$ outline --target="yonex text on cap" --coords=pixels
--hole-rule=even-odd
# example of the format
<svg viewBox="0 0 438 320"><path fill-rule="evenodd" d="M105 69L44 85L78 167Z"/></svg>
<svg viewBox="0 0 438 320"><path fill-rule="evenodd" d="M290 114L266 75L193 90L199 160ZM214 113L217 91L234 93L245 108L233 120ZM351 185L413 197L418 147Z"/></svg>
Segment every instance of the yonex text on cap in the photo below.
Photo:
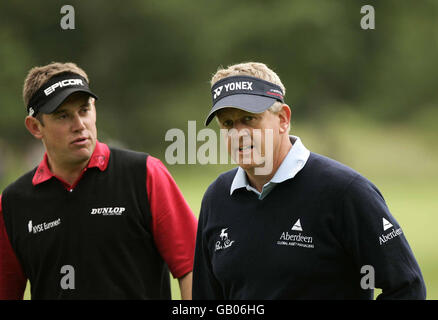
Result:
<svg viewBox="0 0 438 320"><path fill-rule="evenodd" d="M247 76L232 76L223 79L215 83L211 90L213 103L213 106L205 122L207 126L215 115L217 110L228 107L233 107L254 113L260 113L265 111L276 101L284 102L284 94L280 86L275 84L255 77Z"/></svg>

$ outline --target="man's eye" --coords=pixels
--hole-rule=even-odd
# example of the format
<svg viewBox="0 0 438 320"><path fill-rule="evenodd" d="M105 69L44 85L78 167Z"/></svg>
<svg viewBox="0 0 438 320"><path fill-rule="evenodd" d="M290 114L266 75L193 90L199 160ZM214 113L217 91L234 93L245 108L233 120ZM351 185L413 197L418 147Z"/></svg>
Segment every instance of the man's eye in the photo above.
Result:
<svg viewBox="0 0 438 320"><path fill-rule="evenodd" d="M67 117L67 115L65 114L61 114L56 117L61 120L63 119L66 119Z"/></svg>
<svg viewBox="0 0 438 320"><path fill-rule="evenodd" d="M244 121L249 122L247 121L251 121L255 118L252 116L245 116L244 119Z"/></svg>
<svg viewBox="0 0 438 320"><path fill-rule="evenodd" d="M223 122L223 126L227 127L231 127L233 124L234 123L230 120L227 120Z"/></svg>

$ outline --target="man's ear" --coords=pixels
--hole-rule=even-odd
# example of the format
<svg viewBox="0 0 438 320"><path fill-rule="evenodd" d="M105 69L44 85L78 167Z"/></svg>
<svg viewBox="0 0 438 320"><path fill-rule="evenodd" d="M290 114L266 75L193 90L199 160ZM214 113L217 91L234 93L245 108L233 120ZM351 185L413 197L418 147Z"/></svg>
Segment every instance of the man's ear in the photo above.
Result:
<svg viewBox="0 0 438 320"><path fill-rule="evenodd" d="M32 116L26 116L25 121L25 125L27 129L34 137L38 139L42 139L43 136L41 130L42 125L40 121L34 117Z"/></svg>
<svg viewBox="0 0 438 320"><path fill-rule="evenodd" d="M280 121L280 133L288 133L289 131L289 126L291 118L291 111L290 107L286 104L283 104L281 109L278 114Z"/></svg>

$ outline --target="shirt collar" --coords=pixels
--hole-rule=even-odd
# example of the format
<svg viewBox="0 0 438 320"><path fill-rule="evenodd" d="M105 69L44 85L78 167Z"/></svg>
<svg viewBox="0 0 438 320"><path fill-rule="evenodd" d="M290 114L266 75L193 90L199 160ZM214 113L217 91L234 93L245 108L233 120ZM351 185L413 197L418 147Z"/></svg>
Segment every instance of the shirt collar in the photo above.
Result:
<svg viewBox="0 0 438 320"><path fill-rule="evenodd" d="M102 172L107 169L110 153L109 147L105 144L98 141L97 140L95 148L92 155L86 168L98 167ZM47 153L45 153L43 159L40 163L33 177L32 182L34 186L46 181L54 177L58 178L53 174L49 168L48 161Z"/></svg>
<svg viewBox="0 0 438 320"><path fill-rule="evenodd" d="M293 178L303 168L307 161L310 155L310 151L303 145L300 138L296 136L291 135L289 138L293 144L291 148L283 161L272 178L269 182L265 184L264 188L273 183L277 184ZM236 174L231 185L230 191L230 195L237 189L242 188L253 189L250 185L246 174L244 170L240 167L238 167Z"/></svg>

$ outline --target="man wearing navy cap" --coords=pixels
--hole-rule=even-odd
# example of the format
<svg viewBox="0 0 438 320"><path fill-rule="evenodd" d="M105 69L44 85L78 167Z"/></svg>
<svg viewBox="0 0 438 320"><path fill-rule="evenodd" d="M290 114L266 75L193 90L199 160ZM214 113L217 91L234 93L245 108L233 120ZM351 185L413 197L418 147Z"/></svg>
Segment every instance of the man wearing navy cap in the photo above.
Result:
<svg viewBox="0 0 438 320"><path fill-rule="evenodd" d="M420 269L399 224L390 213L380 192L371 182L352 169L336 161L309 151L299 137L289 135L291 110L284 101L285 89L277 74L263 64L250 62L234 65L218 70L211 80L213 106L206 120L206 126L215 116L221 129L227 129L226 139L229 153L240 167L221 174L209 187L203 197L198 226L193 277L193 299L373 299L374 287L383 289L377 299L426 299L426 289Z"/></svg>
<svg viewBox="0 0 438 320"><path fill-rule="evenodd" d="M109 147L97 139L95 100L97 96L90 90L88 75L74 63L52 63L48 65L31 69L25 80L23 94L28 115L25 119L25 126L34 137L42 141L46 152L40 164L7 187L0 197L0 299L22 299L27 279L31 283L31 299L171 299L169 269L174 277L179 278L182 299L191 299L191 280L197 221L170 174L161 162L148 154Z"/></svg>

